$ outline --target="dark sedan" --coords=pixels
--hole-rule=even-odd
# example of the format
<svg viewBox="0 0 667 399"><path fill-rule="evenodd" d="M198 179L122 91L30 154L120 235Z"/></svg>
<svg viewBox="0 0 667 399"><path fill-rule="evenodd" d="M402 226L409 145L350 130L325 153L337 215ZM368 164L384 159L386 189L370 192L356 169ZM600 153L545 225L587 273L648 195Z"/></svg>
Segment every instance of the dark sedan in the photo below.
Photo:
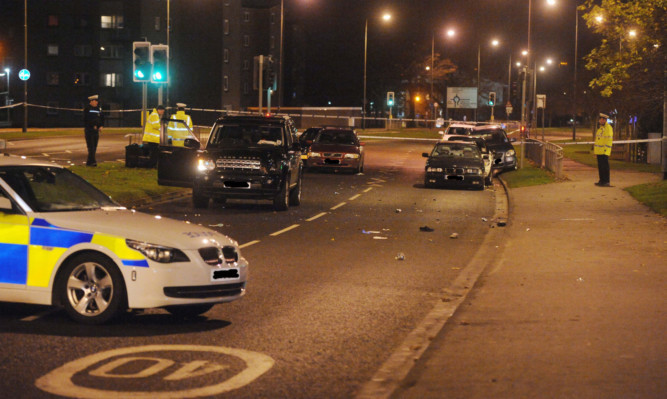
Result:
<svg viewBox="0 0 667 399"><path fill-rule="evenodd" d="M359 142L356 132L352 129L346 128L324 128L319 133L311 145L306 162L306 165L309 170L319 169L340 170L347 170L356 173L363 172L364 164L364 143Z"/></svg>
<svg viewBox="0 0 667 399"><path fill-rule="evenodd" d="M428 158L426 162L424 183L426 187L444 186L451 187L474 187L480 189L484 189L484 164L482 155L477 144L473 142L453 141L439 141L430 153L423 153L422 156Z"/></svg>

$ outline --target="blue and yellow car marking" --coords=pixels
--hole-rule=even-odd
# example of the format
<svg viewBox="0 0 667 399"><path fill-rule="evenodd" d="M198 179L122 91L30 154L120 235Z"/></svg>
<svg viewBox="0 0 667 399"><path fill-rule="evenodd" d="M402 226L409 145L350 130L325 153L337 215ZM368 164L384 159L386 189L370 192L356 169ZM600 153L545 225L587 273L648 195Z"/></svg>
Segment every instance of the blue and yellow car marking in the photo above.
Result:
<svg viewBox="0 0 667 399"><path fill-rule="evenodd" d="M122 265L132 267L149 267L147 260L141 253L128 247L124 238L115 236L66 229L53 225L44 219L36 218L31 221L24 215L0 215L0 283L20 284L35 287L48 287L51 276L56 265L66 251L73 246L80 244L95 244L106 248L112 252L121 259Z"/></svg>

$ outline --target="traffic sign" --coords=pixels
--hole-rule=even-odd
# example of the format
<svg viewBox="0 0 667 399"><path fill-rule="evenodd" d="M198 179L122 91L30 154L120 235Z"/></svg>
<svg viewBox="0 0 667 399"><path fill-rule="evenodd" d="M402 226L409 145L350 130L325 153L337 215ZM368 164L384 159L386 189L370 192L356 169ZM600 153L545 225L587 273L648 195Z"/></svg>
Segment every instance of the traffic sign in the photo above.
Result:
<svg viewBox="0 0 667 399"><path fill-rule="evenodd" d="M512 113L513 109L513 107L509 101L506 105L506 112L509 116Z"/></svg>
<svg viewBox="0 0 667 399"><path fill-rule="evenodd" d="M30 74L29 70L25 69L21 69L19 72L18 77L19 75L20 80L26 81L27 80L30 78Z"/></svg>

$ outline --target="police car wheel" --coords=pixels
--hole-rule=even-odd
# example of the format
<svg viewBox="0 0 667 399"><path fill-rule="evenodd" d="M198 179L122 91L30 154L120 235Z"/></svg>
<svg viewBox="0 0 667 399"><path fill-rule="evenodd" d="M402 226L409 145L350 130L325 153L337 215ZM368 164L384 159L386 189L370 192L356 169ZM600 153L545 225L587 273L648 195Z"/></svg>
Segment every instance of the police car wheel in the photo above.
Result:
<svg viewBox="0 0 667 399"><path fill-rule="evenodd" d="M302 173L300 170L297 180L297 185L290 191L289 196L289 206L299 206L301 202L302 186Z"/></svg>
<svg viewBox="0 0 667 399"><path fill-rule="evenodd" d="M184 318L195 317L207 312L215 305L213 304L201 304L197 305L189 305L169 306L165 308L166 310L174 316L180 318Z"/></svg>
<svg viewBox="0 0 667 399"><path fill-rule="evenodd" d="M72 259L63 270L57 288L59 292L61 303L70 317L78 322L89 324L99 324L107 322L117 315L124 308L126 301L126 294L122 276L113 262L101 254L83 254Z"/></svg>

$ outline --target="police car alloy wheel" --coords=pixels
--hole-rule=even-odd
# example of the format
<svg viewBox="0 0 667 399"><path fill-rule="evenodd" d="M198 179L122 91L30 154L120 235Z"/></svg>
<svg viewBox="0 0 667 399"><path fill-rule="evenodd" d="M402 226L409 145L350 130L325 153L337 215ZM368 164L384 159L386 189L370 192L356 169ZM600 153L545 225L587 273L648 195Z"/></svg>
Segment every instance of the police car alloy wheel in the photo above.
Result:
<svg viewBox="0 0 667 399"><path fill-rule="evenodd" d="M112 262L104 256L96 254L85 254L74 257L61 272L56 290L61 296L61 303L71 318L82 323L93 324L103 323L115 317L119 312L125 308L125 291L120 273Z"/></svg>

